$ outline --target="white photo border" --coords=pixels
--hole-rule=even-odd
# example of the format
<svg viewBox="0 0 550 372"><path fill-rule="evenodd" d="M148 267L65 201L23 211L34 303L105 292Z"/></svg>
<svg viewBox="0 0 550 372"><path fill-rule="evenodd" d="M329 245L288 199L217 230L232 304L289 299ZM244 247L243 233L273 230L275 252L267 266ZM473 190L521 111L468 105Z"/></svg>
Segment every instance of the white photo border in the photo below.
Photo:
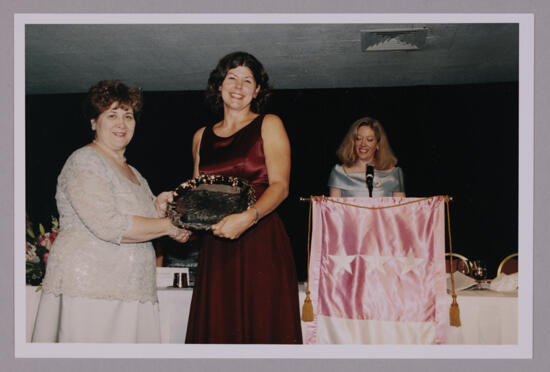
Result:
<svg viewBox="0 0 550 372"><path fill-rule="evenodd" d="M457 14L284 14L145 14L43 14L22 13L14 15L14 289L15 323L15 357L20 358L223 358L227 359L246 358L278 358L301 359L307 358L338 359L436 359L459 358L482 359L525 359L533 357L533 249L534 135L534 15L526 13L516 14ZM519 23L519 109L518 251L522 258L519 263L519 285L521 289L518 300L518 345L237 345L140 344L33 344L25 341L26 314L24 269L25 265L24 245L25 241L25 122L25 26L29 24L310 24L315 23L339 24L354 23L438 23Z"/></svg>

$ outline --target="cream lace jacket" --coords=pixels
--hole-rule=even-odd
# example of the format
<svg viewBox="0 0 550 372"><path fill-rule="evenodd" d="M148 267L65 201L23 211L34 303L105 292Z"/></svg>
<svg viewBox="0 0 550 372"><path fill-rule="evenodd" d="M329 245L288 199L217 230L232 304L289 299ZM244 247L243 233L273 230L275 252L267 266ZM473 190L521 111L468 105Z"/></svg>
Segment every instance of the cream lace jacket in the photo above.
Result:
<svg viewBox="0 0 550 372"><path fill-rule="evenodd" d="M43 285L44 292L99 299L148 302L157 303L155 253L151 242L137 243L121 243L121 238L131 227L133 215L148 217L158 217L153 203L154 197L145 179L132 167L141 185L136 185L123 176L109 161L93 148L86 146L75 151L67 160L58 178L56 200L60 218L60 233L53 244L48 259L47 270Z"/></svg>

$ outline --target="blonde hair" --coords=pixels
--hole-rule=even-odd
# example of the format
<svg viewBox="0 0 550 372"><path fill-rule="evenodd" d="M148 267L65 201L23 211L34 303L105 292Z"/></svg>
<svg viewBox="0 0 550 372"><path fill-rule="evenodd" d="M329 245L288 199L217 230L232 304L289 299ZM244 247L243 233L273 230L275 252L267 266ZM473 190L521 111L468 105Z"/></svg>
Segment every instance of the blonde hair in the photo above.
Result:
<svg viewBox="0 0 550 372"><path fill-rule="evenodd" d="M357 161L357 156L355 152L355 141L358 129L363 126L368 126L374 131L377 141L377 149L374 156L374 164L376 169L385 170L393 168L397 163L397 159L391 148L386 134L382 126L378 120L370 117L363 117L354 122L351 126L339 147L336 153L343 165L350 167Z"/></svg>

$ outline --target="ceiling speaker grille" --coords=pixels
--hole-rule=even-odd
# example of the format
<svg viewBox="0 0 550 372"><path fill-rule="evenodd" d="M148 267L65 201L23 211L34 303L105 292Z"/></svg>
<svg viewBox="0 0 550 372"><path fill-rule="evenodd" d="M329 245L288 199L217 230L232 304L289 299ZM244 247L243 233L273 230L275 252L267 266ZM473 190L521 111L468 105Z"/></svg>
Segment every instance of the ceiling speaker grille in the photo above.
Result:
<svg viewBox="0 0 550 372"><path fill-rule="evenodd" d="M408 29L390 29L368 30L361 30L361 48L362 52L379 51L416 50L420 49L425 45L428 28L410 28Z"/></svg>

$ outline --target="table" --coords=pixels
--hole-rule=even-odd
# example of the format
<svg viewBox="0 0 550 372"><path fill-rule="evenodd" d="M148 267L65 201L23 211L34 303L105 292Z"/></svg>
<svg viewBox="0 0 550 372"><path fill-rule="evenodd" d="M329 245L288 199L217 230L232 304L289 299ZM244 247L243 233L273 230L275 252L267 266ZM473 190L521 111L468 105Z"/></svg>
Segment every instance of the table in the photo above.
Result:
<svg viewBox="0 0 550 372"><path fill-rule="evenodd" d="M192 295L192 288L158 288L158 294L160 315L161 335L161 343L185 343L185 338L190 307Z"/></svg>
<svg viewBox="0 0 550 372"><path fill-rule="evenodd" d="M448 344L518 344L518 292L501 293L488 290L477 291L469 290L457 291L457 301L459 305L462 327L448 327ZM184 343L192 294L192 288L172 288L160 287L158 291L162 343ZM35 291L37 287L26 286L27 313L26 332L27 341L30 342L33 327L40 296L40 292ZM301 307L305 298L305 284L300 284L299 298ZM449 294L449 305L453 299Z"/></svg>
<svg viewBox="0 0 550 372"><path fill-rule="evenodd" d="M461 323L461 327L448 327L448 344L518 344L518 292L497 292L490 290L464 290L457 292L457 303L459 304ZM451 295L449 296L449 305L452 301Z"/></svg>

